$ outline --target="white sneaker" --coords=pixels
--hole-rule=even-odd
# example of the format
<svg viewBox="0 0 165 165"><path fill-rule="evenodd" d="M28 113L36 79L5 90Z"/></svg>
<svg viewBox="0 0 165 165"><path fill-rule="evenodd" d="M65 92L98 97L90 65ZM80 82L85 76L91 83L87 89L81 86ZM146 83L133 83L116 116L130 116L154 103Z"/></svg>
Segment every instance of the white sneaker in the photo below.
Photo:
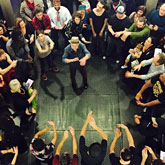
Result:
<svg viewBox="0 0 165 165"><path fill-rule="evenodd" d="M103 58L104 61L106 58L106 56L101 57Z"/></svg>
<svg viewBox="0 0 165 165"><path fill-rule="evenodd" d="M117 65L120 61L118 60L116 60Z"/></svg>
<svg viewBox="0 0 165 165"><path fill-rule="evenodd" d="M123 65L122 67L121 65L121 69L124 69L128 67L127 65Z"/></svg>

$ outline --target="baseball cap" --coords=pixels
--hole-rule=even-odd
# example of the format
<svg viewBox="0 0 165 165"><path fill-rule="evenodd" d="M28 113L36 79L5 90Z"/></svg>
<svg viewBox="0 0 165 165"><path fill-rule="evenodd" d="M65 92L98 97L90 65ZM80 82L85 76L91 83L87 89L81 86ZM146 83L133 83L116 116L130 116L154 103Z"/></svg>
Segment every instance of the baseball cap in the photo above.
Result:
<svg viewBox="0 0 165 165"><path fill-rule="evenodd" d="M123 14L125 11L125 7L123 6L119 6L116 11L118 13Z"/></svg>

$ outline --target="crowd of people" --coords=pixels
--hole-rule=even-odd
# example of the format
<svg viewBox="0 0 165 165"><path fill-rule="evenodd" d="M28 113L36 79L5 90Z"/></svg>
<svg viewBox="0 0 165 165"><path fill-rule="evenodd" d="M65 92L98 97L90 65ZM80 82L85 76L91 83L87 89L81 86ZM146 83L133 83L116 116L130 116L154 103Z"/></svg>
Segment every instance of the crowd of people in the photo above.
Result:
<svg viewBox="0 0 165 165"><path fill-rule="evenodd" d="M56 124L50 120L45 128L37 132L32 139L30 145L27 142L24 132L29 129L35 118L37 110L36 98L37 94L37 90L31 88L31 82L36 80L36 61L39 61L39 65L41 72L41 81L47 81L49 77L46 72L51 71L55 73L59 72L59 68L55 65L53 56L60 51L63 53L62 62L69 65L69 69L72 88L76 95L80 95L83 91L88 89L88 84L86 64L91 57L97 56L107 64L112 63L119 66L123 73L121 80L126 83L130 90L138 91L134 98L137 105L143 107L141 114L135 114L134 117L135 124L141 134L145 137L145 142L139 151L135 146L133 137L127 126L123 124L118 124L114 132L114 138L109 147L109 159L112 165L125 164L136 165L155 164L165 164L165 62L165 5L164 1L158 1L157 7L146 17L146 11L145 0L74 0L23 0L20 5L20 17L15 18L15 24L11 32L7 29L7 20L0 20L0 163L15 165L19 155L25 153L29 150L35 158L38 165L42 163L52 165L77 165L79 161L78 158L78 148L76 136L74 128L70 126L64 132L60 142L56 148L55 154L53 154L57 138ZM79 149L82 165L101 165L107 153L107 149L108 137L97 125L91 111L88 115L80 133L79 145ZM85 135L88 124L100 135L102 139L101 143L95 142L88 146L85 143ZM122 134L120 128L125 131L129 144L129 148L123 148L120 152L120 157L116 157L115 150L116 143ZM73 139L73 151L72 156L67 152L61 153L62 148L69 135L69 131ZM50 125L53 130L53 138L49 144L45 144L45 140L39 137L51 129ZM79 70L82 76L82 86L78 87L76 80L76 71ZM15 124L15 117L19 118L19 124ZM151 155L151 159L147 158Z"/></svg>

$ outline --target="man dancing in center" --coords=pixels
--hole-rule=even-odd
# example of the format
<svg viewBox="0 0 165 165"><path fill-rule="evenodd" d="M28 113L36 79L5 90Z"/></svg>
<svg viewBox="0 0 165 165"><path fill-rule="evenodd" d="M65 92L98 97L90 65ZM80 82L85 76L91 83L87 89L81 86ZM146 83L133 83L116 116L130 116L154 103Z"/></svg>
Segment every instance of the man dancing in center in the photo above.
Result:
<svg viewBox="0 0 165 165"><path fill-rule="evenodd" d="M85 45L81 42L80 42L78 37L73 36L70 41L70 44L65 48L64 53L62 59L64 63L68 63L69 64L70 74L71 81L73 90L77 93L78 91L77 85L75 77L76 73L76 70L79 70L82 76L83 80L83 88L86 89L88 88L87 78L86 63L86 62L91 56L90 52L87 49Z"/></svg>

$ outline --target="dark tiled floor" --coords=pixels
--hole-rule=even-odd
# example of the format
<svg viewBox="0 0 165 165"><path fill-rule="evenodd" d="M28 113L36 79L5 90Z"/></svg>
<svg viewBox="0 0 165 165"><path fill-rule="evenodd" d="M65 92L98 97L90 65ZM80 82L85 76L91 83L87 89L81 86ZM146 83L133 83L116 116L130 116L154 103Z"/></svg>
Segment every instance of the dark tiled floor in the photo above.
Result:
<svg viewBox="0 0 165 165"><path fill-rule="evenodd" d="M56 63L60 70L59 73L48 72L48 81L43 81L39 79L36 83L38 90L38 112L36 120L38 123L38 129L43 129L45 126L48 120L54 121L56 125L58 133L58 138L57 145L61 138L63 131L69 127L67 126L72 126L75 128L77 136L77 141L79 138L79 134L87 115L90 110L93 110L93 115L95 119L98 126L108 134L108 147L113 138L115 128L117 123L123 123L131 125L133 124L133 116L137 111L137 107L134 103L129 101L134 98L133 92L129 92L125 84L122 83L121 78L119 78L122 74L117 64L112 64L113 70L107 64L101 57L93 57L89 60L87 65L88 77L89 88L82 93L82 95L78 96L73 92L71 87L69 74L69 70L67 65L61 62L61 57L59 54L55 59ZM86 141L88 145L94 141L99 141L101 140L97 133L89 126L86 133ZM125 148L127 145L126 138L125 133L117 143L116 150L118 153L124 144ZM72 152L72 145L71 134L69 138L66 142L62 151L67 151ZM139 134L133 130L131 130L135 136L134 136L136 145L141 137ZM52 139L52 133L51 131L43 136L46 140L48 142ZM79 86L81 85L81 75L77 72L76 78ZM105 165L110 164L108 158L108 149L107 152L107 156L104 162ZM33 164L33 158L29 156L28 163L26 164Z"/></svg>

